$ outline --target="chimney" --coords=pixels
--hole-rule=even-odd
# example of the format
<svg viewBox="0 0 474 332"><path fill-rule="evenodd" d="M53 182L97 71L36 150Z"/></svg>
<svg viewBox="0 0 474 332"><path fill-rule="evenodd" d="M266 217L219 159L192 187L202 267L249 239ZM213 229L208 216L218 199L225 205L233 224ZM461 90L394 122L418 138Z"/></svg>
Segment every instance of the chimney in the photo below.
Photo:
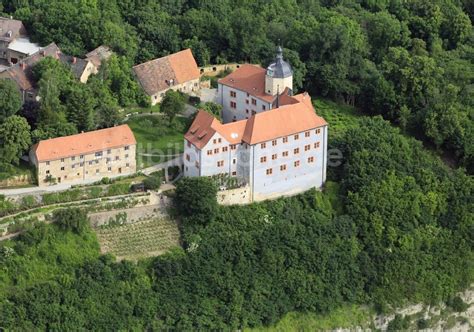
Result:
<svg viewBox="0 0 474 332"><path fill-rule="evenodd" d="M72 63L75 64L76 64L77 60L77 58L75 57L72 58Z"/></svg>

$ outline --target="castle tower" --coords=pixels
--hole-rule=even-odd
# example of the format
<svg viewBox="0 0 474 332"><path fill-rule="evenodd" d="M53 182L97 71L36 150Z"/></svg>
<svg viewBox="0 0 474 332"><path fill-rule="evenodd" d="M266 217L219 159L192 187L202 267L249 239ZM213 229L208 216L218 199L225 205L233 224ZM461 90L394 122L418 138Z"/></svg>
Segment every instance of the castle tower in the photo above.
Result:
<svg viewBox="0 0 474 332"><path fill-rule="evenodd" d="M293 88L293 72L291 67L288 63L283 60L283 52L282 48L278 45L277 50L276 59L274 63L270 64L267 68L265 79L265 93L273 96L278 93L282 93L287 86L291 91Z"/></svg>

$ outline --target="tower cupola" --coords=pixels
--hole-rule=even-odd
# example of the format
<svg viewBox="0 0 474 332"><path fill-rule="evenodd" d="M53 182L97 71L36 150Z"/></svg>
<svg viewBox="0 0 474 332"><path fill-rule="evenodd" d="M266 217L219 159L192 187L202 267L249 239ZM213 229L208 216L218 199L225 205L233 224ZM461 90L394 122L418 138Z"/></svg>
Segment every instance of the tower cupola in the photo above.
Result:
<svg viewBox="0 0 474 332"><path fill-rule="evenodd" d="M290 64L283 60L283 51L280 45L276 50L276 55L275 62L271 63L267 68L265 80L265 92L271 95L275 95L278 93L282 93L285 88L292 89L293 81L292 83L293 72Z"/></svg>

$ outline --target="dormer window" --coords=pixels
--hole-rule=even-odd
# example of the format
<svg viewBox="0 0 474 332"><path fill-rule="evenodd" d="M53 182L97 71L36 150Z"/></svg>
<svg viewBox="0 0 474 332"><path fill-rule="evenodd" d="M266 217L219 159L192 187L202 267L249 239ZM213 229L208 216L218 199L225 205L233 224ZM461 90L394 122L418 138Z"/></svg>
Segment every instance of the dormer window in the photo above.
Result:
<svg viewBox="0 0 474 332"><path fill-rule="evenodd" d="M267 69L267 76L268 76L272 77L273 75L273 70L269 69Z"/></svg>

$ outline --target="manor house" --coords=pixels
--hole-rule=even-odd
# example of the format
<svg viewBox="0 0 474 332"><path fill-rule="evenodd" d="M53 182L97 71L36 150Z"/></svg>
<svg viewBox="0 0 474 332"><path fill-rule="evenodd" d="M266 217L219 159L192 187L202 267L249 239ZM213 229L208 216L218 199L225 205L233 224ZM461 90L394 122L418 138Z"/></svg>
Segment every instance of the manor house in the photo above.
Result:
<svg viewBox="0 0 474 332"><path fill-rule="evenodd" d="M302 192L314 187L319 188L324 184L326 178L328 125L324 119L316 114L309 95L305 93L293 95L292 90L293 68L283 59L282 48L278 47L275 62L269 65L266 70L254 65L244 65L218 82L218 100L223 105L222 122L204 111L199 111L192 125L185 135L184 176L210 176L222 174L239 178L250 187L251 201L258 201L285 195L290 195Z"/></svg>

